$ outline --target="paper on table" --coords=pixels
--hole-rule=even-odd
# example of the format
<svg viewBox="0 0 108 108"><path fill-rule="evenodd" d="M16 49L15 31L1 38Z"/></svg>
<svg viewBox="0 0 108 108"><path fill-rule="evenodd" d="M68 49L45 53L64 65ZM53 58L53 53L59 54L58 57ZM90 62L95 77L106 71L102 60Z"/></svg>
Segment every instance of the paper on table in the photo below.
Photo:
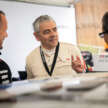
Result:
<svg viewBox="0 0 108 108"><path fill-rule="evenodd" d="M7 88L6 90L8 93L13 95L16 96L25 94L35 92L40 90L40 84L38 83L32 83L27 80L23 81L19 81L15 83L13 83L11 87Z"/></svg>

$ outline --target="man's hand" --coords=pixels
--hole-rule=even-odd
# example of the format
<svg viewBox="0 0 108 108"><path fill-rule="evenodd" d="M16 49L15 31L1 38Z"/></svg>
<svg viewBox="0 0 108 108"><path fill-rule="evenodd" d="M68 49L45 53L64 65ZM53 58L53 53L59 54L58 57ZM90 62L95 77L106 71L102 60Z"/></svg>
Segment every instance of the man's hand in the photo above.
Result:
<svg viewBox="0 0 108 108"><path fill-rule="evenodd" d="M83 72L84 67L81 63L81 61L79 57L77 56L75 61L73 55L72 57L72 67L75 71L79 73Z"/></svg>

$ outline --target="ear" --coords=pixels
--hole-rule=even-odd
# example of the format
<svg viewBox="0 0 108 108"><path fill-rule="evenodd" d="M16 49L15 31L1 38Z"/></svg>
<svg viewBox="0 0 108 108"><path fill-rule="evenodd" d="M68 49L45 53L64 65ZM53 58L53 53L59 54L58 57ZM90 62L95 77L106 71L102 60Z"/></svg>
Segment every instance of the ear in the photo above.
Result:
<svg viewBox="0 0 108 108"><path fill-rule="evenodd" d="M40 42L39 36L40 35L36 32L33 33L33 34L38 42L39 40Z"/></svg>

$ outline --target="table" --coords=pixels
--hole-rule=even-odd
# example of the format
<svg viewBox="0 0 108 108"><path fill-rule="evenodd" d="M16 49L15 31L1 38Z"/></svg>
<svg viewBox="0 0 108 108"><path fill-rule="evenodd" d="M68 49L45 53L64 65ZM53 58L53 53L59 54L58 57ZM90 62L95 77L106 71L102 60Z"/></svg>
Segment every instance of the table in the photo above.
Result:
<svg viewBox="0 0 108 108"><path fill-rule="evenodd" d="M107 81L108 73L102 72L104 73L93 73L83 74L85 75L80 74L77 76L84 78L93 77L104 78L106 79L106 83L105 83L101 85L95 89L90 91L85 91L80 93L80 91L78 91L79 95L77 95L73 97L70 96L75 93L73 92L72 91L67 94L62 94L61 96L57 96L53 97L45 95L36 95L38 94L34 92L29 94L18 96L11 102L1 102L0 104L0 108L36 108L34 107L41 108L107 108L108 106L108 86Z"/></svg>

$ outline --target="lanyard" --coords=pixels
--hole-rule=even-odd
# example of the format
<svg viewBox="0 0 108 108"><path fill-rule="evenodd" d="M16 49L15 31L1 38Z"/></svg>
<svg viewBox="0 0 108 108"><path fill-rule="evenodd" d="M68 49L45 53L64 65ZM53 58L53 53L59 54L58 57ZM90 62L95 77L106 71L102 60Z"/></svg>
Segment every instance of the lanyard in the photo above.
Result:
<svg viewBox="0 0 108 108"><path fill-rule="evenodd" d="M52 75L55 65L57 59L59 48L59 42L58 45L56 47L55 56L54 54L53 62L51 67L51 71L49 71L48 65L47 65L44 54L41 48L41 45L40 48L40 52L43 64L46 70L50 76Z"/></svg>

